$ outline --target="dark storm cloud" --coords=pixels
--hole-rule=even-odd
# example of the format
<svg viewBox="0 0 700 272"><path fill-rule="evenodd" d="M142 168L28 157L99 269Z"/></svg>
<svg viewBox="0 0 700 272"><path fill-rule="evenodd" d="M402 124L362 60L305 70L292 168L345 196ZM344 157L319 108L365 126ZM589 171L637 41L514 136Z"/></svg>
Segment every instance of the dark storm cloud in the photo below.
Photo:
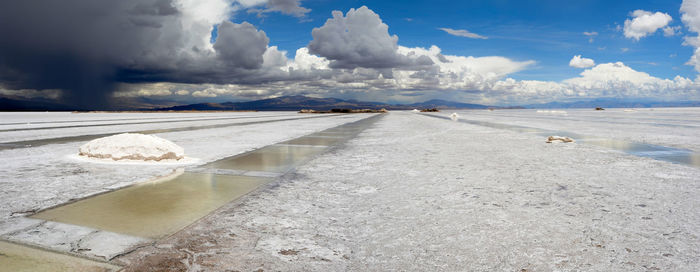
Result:
<svg viewBox="0 0 700 272"><path fill-rule="evenodd" d="M118 82L142 82L165 81L189 83L232 83L259 78L254 70L261 68L268 41L266 34L248 23L236 24L226 21L224 16L214 23L208 14L188 14L183 8L182 3L174 3L170 0L51 0L40 1L29 0L25 1L0 1L0 86L10 89L62 89L66 91L66 100L84 107L100 107L108 104L108 98ZM209 44L208 37L212 25L222 23L218 29L218 38L213 47Z"/></svg>

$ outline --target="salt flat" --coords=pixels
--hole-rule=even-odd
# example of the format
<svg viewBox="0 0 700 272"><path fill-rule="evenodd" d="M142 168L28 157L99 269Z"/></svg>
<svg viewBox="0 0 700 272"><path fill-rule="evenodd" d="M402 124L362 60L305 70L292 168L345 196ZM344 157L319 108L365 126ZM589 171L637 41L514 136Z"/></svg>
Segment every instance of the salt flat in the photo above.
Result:
<svg viewBox="0 0 700 272"><path fill-rule="evenodd" d="M477 120L533 127L551 130L561 130L575 132L581 134L674 147L689 149L700 153L700 139L698 132L700 128L700 111L696 108L651 108L629 109L612 108L601 111L595 111L590 109L536 110L532 109L522 110L505 110L485 111L481 110L467 111L456 111L462 116L471 120Z"/></svg>
<svg viewBox="0 0 700 272"><path fill-rule="evenodd" d="M217 270L368 271L404 270L415 271L641 271L645 270L695 271L700 264L700 216L699 212L700 169L631 155L601 147L582 144L547 144L542 136L442 120L407 112L392 112L344 146L318 157L258 193L224 207L178 234L118 259L132 265L128 270L138 271L164 269L199 271ZM650 136L659 136L661 130L650 130ZM698 139L686 138L685 146Z"/></svg>
<svg viewBox="0 0 700 272"><path fill-rule="evenodd" d="M267 184L263 189L224 206L176 234L125 255L112 255L112 262L129 265L127 270L223 271L227 270L304 271L374 271L397 270L422 271L522 271L578 270L582 271L641 270L694 271L700 264L700 198L700 168L635 156L616 150L582 143L546 144L543 136L456 122L408 112L392 112L383 116L358 136ZM91 164L70 159L66 155L77 152L79 142L0 151L0 159L4 166L0 171L0 212L5 222L57 204L164 175L181 166ZM649 109L645 112L568 110L565 116L531 110L459 111L460 118L640 141L698 151L700 109ZM201 164L367 117L363 115L336 115L328 117L156 134L185 148L186 155L202 159ZM267 113L261 120L285 117ZM449 117L450 110L437 114Z"/></svg>
<svg viewBox="0 0 700 272"><path fill-rule="evenodd" d="M27 148L0 150L0 162L3 166L0 171L0 219L21 215L63 203L72 199L81 198L168 174L183 165L131 164L133 165L89 163L71 158L86 141L53 144ZM294 138L330 127L366 117L361 115L349 116L330 115L320 118L316 115L305 115L301 117L314 119L284 121L285 118L300 118L299 114L291 112L267 112L263 113L208 113L206 118L255 117L255 119L234 119L226 121L190 121L183 123L175 123L140 125L120 125L101 127L72 128L34 131L30 130L20 131L0 132L0 143L23 139L34 138L40 133L43 138L71 136L98 133L118 133L140 129L171 128L204 125L273 120L282 121L240 126L187 131L159 133L154 135L173 141L184 148L187 156L199 159L198 164L202 164L278 142ZM49 113L40 113L51 116L48 120L65 120L74 116L78 117L76 121L87 119L93 124L102 122L107 119L120 119L121 114L98 114L92 117L88 114L67 115L59 112L54 116ZM191 114L178 113L176 117L187 120L191 117L200 117L204 114ZM1 113L11 115L8 123L22 120L17 113ZM160 115L150 113L137 115L143 118L152 118ZM30 120L35 120L34 113L29 113ZM126 114L127 117L136 118L133 114ZM163 117L172 117L172 113Z"/></svg>

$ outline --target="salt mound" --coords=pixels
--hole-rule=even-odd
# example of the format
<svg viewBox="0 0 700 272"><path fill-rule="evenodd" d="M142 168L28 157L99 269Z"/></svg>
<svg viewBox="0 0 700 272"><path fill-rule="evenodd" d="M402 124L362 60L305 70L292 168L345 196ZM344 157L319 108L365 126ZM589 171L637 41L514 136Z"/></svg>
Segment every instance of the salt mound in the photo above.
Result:
<svg viewBox="0 0 700 272"><path fill-rule="evenodd" d="M575 142L572 138L560 136L549 136L547 141L545 142L548 143L552 143L555 141L560 141L564 143Z"/></svg>
<svg viewBox="0 0 700 272"><path fill-rule="evenodd" d="M180 160L184 158L184 149L172 142L159 137L148 135L129 133L114 135L93 140L81 146L79 150L79 155L88 157L104 159L121 160L158 161L165 160Z"/></svg>
<svg viewBox="0 0 700 272"><path fill-rule="evenodd" d="M412 112L416 113L421 112L417 109L413 109Z"/></svg>
<svg viewBox="0 0 700 272"><path fill-rule="evenodd" d="M450 117L453 121L457 121L459 117L460 116L456 113L452 113L450 116Z"/></svg>

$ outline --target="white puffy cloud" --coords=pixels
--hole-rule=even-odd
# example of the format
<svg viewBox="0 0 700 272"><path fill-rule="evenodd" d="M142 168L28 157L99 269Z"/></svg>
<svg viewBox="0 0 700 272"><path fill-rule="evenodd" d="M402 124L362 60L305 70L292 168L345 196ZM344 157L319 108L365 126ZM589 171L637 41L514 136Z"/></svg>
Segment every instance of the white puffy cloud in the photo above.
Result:
<svg viewBox="0 0 700 272"><path fill-rule="evenodd" d="M429 58L435 63L433 69L418 71L403 71L395 72L396 84L404 89L423 89L446 90L482 90L487 89L495 82L510 74L518 72L533 64L535 61L515 61L504 57L496 56L477 57L469 56L446 55L442 54L440 48L436 46L432 46L428 49L422 48L411 48L399 46L399 53L411 56L421 56Z"/></svg>
<svg viewBox="0 0 700 272"><path fill-rule="evenodd" d="M668 26L663 28L663 32L665 37L671 37L680 34L681 27L679 26Z"/></svg>
<svg viewBox="0 0 700 272"><path fill-rule="evenodd" d="M328 59L314 55L309 53L309 49L305 47L297 49L294 60L288 63L288 68L295 70L329 70L330 62Z"/></svg>
<svg viewBox="0 0 700 272"><path fill-rule="evenodd" d="M278 67L285 66L287 63L286 51L282 50L279 50L277 46L269 46L265 51L262 57L263 59L263 66L268 67Z"/></svg>
<svg viewBox="0 0 700 272"><path fill-rule="evenodd" d="M95 48L83 47L85 56L95 55L110 59L109 63L120 70L116 97L147 97L180 101L214 101L261 98L297 94L325 96L354 96L359 99L390 99L398 101L417 99L440 93L457 94L476 103L525 103L575 97L617 96L698 97L698 83L685 78L661 79L633 69L621 63L607 63L596 65L592 59L574 56L570 62L571 67L588 68L577 77L558 82L514 79L512 75L532 67L536 62L532 60L516 60L501 56L465 56L444 54L438 46L409 48L399 44L398 36L389 34L389 28L376 13L364 6L344 13L337 11L320 27L313 29L313 39L307 47L299 48L289 59L286 52L270 44L265 32L246 22L229 22L232 10L243 7L267 7L271 1L253 0L237 1L239 7L222 6L232 1L155 0L137 3L140 8L128 17L134 28L135 33L126 33L123 40L115 41L114 51L103 54ZM700 29L697 23L696 1L682 5L683 21L691 31ZM700 41L697 37L685 37L686 44L695 48L697 54L688 62L698 68L698 49ZM54 95L36 86L23 92L27 95ZM0 95L18 95L17 91L0 88ZM214 25L218 26L216 39L212 44L210 35ZM589 37L597 36L596 32L584 32ZM61 47L63 40L50 44ZM629 24L632 29L637 26L633 19ZM636 19L642 18L645 14L637 14ZM88 37L103 37L89 33ZM0 74L0 79L12 74ZM118 7L123 4L108 2Z"/></svg>
<svg viewBox="0 0 700 272"><path fill-rule="evenodd" d="M320 57L311 55L304 49L299 49L295 59L289 61L287 67L302 75L315 77L312 81L305 77L298 77L293 80L251 85L225 84L171 84L171 90L187 90L195 98L222 99L255 99L298 94L330 96L352 96L365 100L370 98L380 100L390 97L396 100L409 102L423 101L438 93L452 92L474 103L493 104L522 104L581 98L614 97L657 98L662 97L666 99L692 99L700 95L700 83L678 76L672 79L661 79L633 69L620 62L600 64L585 70L578 76L558 82L531 80L516 80L507 76L512 73L525 69L534 62L518 62L500 57L471 57L443 55L450 62L440 62L437 68L430 71L415 71L401 70L391 79L383 78L378 70L369 68L335 69L325 66L327 61ZM438 58L441 49L434 46L428 49L399 47L401 51Z"/></svg>
<svg viewBox="0 0 700 272"><path fill-rule="evenodd" d="M405 69L401 67L391 68L389 72L393 77L385 77L386 69L381 69L358 67L351 69L339 69L331 67L329 59L311 54L305 47L297 50L294 60L290 60L286 68L293 79L304 79L300 82L295 83L306 87L294 87L300 90L326 88L333 89L360 90L364 91L373 90L477 90L486 89L492 84L510 74L518 72L533 64L535 61L515 61L504 57L494 56L480 57L447 55L443 55L437 46L433 46L428 49L418 47L414 48L398 46L396 54L415 59L424 59L434 63L421 69Z"/></svg>
<svg viewBox="0 0 700 272"><path fill-rule="evenodd" d="M456 36L471 38L476 39L488 39L487 37L474 33L471 32L467 30L461 29L441 28L437 28L441 30L442 30L451 35Z"/></svg>
<svg viewBox="0 0 700 272"><path fill-rule="evenodd" d="M692 99L700 96L700 83L678 76L673 79L661 79L633 69L620 62L600 64L584 71L577 77L564 80L560 82L524 80L520 81L509 78L496 83L491 90L499 98L495 101L522 104L524 100L536 103L553 101L562 99L581 98L613 97L618 98L625 97L648 98L656 98L663 97L669 99Z"/></svg>
<svg viewBox="0 0 700 272"><path fill-rule="evenodd" d="M581 55L576 55L569 61L569 66L577 68L586 68L591 67L595 65L595 63L593 59L586 58L582 58Z"/></svg>
<svg viewBox="0 0 700 272"><path fill-rule="evenodd" d="M389 34L388 27L377 14L365 6L355 9L350 9L345 15L340 11L332 11L333 18L327 20L324 25L312 30L313 39L308 46L310 53L326 58L331 61L330 66L334 68L352 69L360 67L365 68L386 69L393 68L416 69L434 64L429 59L419 57L415 58L397 53L398 43L398 36ZM383 71L383 77L393 77L390 73Z"/></svg>
<svg viewBox="0 0 700 272"><path fill-rule="evenodd" d="M533 60L519 61L499 56L488 56L480 57L443 54L438 46L409 48L399 45L397 36L389 34L388 28L375 13L365 7L343 14L338 12L321 27L322 36L316 35L308 47L297 49L293 59L286 59L286 53L270 45L263 55L263 67L280 72L275 80L253 85L228 84L224 85L209 84L203 87L188 87L191 95L204 98L241 97L260 98L296 94L311 94L333 96L345 96L355 94L361 98L369 97L382 99L388 97L401 101L415 99L439 92L454 92L477 103L500 103L521 104L531 102L543 102L571 98L620 97L694 97L698 95L698 85L687 78L661 79L633 69L619 62L595 65L595 61L576 55L570 62L571 67L588 68L577 77L561 81L515 80L510 75L522 71L535 64ZM376 65L360 56L360 52L376 56L380 51L392 66ZM355 44L346 48L349 52L343 52L329 46ZM425 65L417 66L414 61L423 59ZM376 40L377 44L363 44Z"/></svg>
<svg viewBox="0 0 700 272"><path fill-rule="evenodd" d="M657 12L653 13L642 10L636 10L631 13L632 19L625 20L623 29L625 37L632 39L638 40L657 31L657 30L667 26L672 20L671 16L665 13Z"/></svg>
<svg viewBox="0 0 700 272"><path fill-rule="evenodd" d="M324 25L314 30L314 38L307 47L299 48L290 59L275 46L267 46L262 56L261 69L265 71L265 79L252 84L175 84L170 90L175 94L179 90L186 90L190 95L201 99L260 98L297 94L350 97L362 99L393 99L399 101L421 101L439 92L451 92L477 103L497 104L502 103L515 104L534 103L573 98L618 97L675 97L679 98L698 97L698 84L686 78L662 79L633 69L620 62L595 65L594 60L575 55L570 62L571 67L586 68L579 76L561 81L518 80L508 77L535 65L533 60L519 61L500 56L463 56L444 54L438 46L412 48L399 45L397 36L389 34L388 27L377 14L364 6L344 14L336 11ZM594 37L596 33L586 31L585 36ZM696 41L688 38L689 44Z"/></svg>
<svg viewBox="0 0 700 272"><path fill-rule="evenodd" d="M365 6L355 9L350 9L345 16L341 11L332 11L333 18L327 20L323 26L312 30L313 39L308 46L310 52L331 60L331 67L346 68L364 67L369 68L389 68L399 66L401 57L396 52L397 48L398 36L388 34L388 25L384 24L378 15Z"/></svg>
<svg viewBox="0 0 700 272"><path fill-rule="evenodd" d="M637 71L621 62L600 64L592 68L582 72L580 77L565 80L563 83L578 91L596 91L595 95L616 94L624 96L649 96L660 93L683 89L692 86L692 81L681 77L677 77L673 80L656 78L648 74L648 73Z"/></svg>
<svg viewBox="0 0 700 272"><path fill-rule="evenodd" d="M696 36L686 36L685 39L684 45L686 45L694 47L694 53L687 63L688 65L692 65L698 73L700 70L700 38L697 33L700 33L700 0L684 0L681 6L680 11L682 15L681 19L690 32L696 33ZM700 82L700 74L696 81Z"/></svg>

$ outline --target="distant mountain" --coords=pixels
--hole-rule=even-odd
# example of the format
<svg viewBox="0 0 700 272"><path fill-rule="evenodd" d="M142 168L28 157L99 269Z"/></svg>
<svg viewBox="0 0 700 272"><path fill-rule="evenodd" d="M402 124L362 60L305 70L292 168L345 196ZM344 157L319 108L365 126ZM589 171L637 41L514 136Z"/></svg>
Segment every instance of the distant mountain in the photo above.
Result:
<svg viewBox="0 0 700 272"><path fill-rule="evenodd" d="M700 107L700 101L688 101L674 102L662 101L640 100L626 100L612 99L606 98L608 99L599 99L570 102L554 102L539 104L532 104L523 106L526 108L593 108L599 107L606 108L640 108L663 107Z"/></svg>
<svg viewBox="0 0 700 272"><path fill-rule="evenodd" d="M441 100L437 99L433 99L428 101L407 105L408 107L417 108L427 108L450 109L485 109L492 107L484 105L476 104L471 104L456 102Z"/></svg>
<svg viewBox="0 0 700 272"><path fill-rule="evenodd" d="M26 101L0 97L0 110L5 111L70 111L74 109L71 107L53 102L37 100L39 101Z"/></svg>
<svg viewBox="0 0 700 272"><path fill-rule="evenodd" d="M131 110L149 108L178 105L175 102L166 100L154 100L145 97L123 98L112 101L113 104L107 107L86 108L68 104L60 101L43 99L37 99L27 100L19 98L14 98L0 97L0 111L79 111L102 110L108 111Z"/></svg>
<svg viewBox="0 0 700 272"><path fill-rule="evenodd" d="M609 108L684 107L700 107L700 101L669 102L665 101L637 100L630 100L606 98L568 102L554 102L539 104L532 104L521 106L503 107L464 103L435 99L423 102L408 104L392 104L332 98L317 98L297 95L243 102L205 103L178 105L176 101L162 100L154 100L147 98L121 98L108 108L95 110L112 110L185 111L189 110L200 111L227 111L234 110L245 111L249 110L266 111L297 111L303 109L311 109L319 111L327 111L333 109L371 109L404 110L434 108L443 109L479 109L496 108L500 109L523 108L594 108L598 107ZM16 98L6 98L0 97L0 111L61 111L90 110L94 109L84 109L50 100L33 100L29 101Z"/></svg>
<svg viewBox="0 0 700 272"><path fill-rule="evenodd" d="M334 98L316 98L304 96L288 96L244 102L206 103L193 104L153 109L155 110L166 111L201 110L199 111L214 110L248 110L271 111L297 111L303 109L311 109L323 111L334 109L379 109L384 108L390 110L408 110L416 108L465 109L485 109L490 107L484 105L453 102L441 100L432 100L424 102L404 105L400 104L396 105L376 102L370 102L351 100L345 100Z"/></svg>

